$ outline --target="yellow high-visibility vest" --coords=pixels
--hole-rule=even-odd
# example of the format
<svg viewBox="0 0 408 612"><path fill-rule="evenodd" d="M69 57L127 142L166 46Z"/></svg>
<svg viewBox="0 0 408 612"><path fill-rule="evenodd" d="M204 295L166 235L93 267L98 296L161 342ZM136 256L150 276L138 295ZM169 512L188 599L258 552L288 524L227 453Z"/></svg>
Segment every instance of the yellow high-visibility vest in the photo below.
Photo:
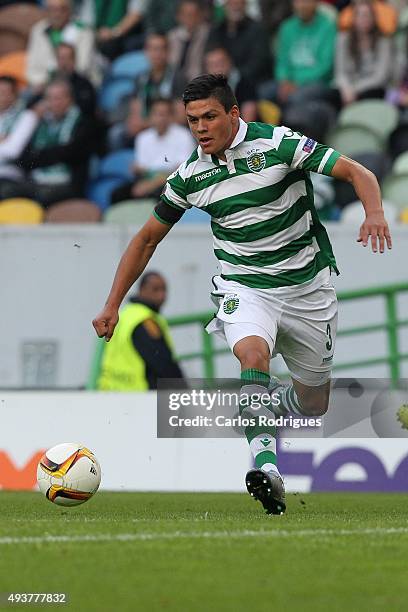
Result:
<svg viewBox="0 0 408 612"><path fill-rule="evenodd" d="M102 359L101 372L97 385L97 389L111 391L139 391L148 390L149 386L146 374L146 363L134 346L132 340L132 333L137 326L147 319L153 320L159 327L170 350L173 348L168 325L164 317L145 305L137 303L124 306L120 313L120 319L115 329L114 335L106 345Z"/></svg>

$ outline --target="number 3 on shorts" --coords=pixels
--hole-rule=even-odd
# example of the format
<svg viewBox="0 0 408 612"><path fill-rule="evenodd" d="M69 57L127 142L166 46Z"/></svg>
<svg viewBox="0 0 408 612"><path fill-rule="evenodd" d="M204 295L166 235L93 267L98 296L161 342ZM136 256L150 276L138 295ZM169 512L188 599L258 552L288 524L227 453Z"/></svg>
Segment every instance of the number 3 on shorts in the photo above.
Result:
<svg viewBox="0 0 408 612"><path fill-rule="evenodd" d="M331 328L330 324L327 324L326 331L326 332L328 339L326 343L326 348L329 352L332 349L333 343L331 332Z"/></svg>

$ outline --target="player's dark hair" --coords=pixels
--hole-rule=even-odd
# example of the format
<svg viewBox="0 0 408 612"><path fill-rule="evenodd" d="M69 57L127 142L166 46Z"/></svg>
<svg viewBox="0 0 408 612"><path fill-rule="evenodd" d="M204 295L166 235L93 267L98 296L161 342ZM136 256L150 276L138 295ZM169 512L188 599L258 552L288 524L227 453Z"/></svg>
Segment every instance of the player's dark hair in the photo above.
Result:
<svg viewBox="0 0 408 612"><path fill-rule="evenodd" d="M0 75L0 82L2 82L8 84L12 89L14 93L17 92L18 87L17 82L17 81L14 77L7 75Z"/></svg>
<svg viewBox="0 0 408 612"><path fill-rule="evenodd" d="M206 99L211 97L216 99L224 108L226 112L229 112L233 106L238 105L235 95L229 85L226 77L221 74L205 74L195 78L187 85L182 98L185 106L192 101Z"/></svg>

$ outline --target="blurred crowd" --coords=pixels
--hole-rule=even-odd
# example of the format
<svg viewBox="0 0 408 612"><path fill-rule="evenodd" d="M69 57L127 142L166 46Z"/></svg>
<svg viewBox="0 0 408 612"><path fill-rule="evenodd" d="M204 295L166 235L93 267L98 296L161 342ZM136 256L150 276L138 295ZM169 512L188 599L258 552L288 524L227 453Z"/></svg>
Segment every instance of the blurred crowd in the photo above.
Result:
<svg viewBox="0 0 408 612"><path fill-rule="evenodd" d="M325 143L345 109L360 100L383 100L396 109L398 119L381 154L382 178L396 157L408 148L408 0L168 0L47 0L23 3L0 0L0 173L0 200L19 197L30 198L46 209L58 202L86 197L103 210L124 201L158 197L169 174L188 156L195 146L186 125L181 95L188 81L204 72L225 73L235 93L244 120L285 124ZM335 186L316 177L316 194L329 218L336 218L336 208L346 206L352 198L338 197ZM101 165L112 169L101 174Z"/></svg>

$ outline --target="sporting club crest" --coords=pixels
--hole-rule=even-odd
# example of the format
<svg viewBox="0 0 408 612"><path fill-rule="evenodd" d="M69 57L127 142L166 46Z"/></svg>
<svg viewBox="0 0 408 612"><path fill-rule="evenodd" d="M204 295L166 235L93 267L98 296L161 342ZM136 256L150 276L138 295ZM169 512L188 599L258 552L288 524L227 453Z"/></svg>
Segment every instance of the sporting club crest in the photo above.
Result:
<svg viewBox="0 0 408 612"><path fill-rule="evenodd" d="M255 172L260 172L265 168L266 164L266 158L263 152L259 151L255 151L246 158L248 167L250 171Z"/></svg>
<svg viewBox="0 0 408 612"><path fill-rule="evenodd" d="M234 313L237 309L239 305L239 299L238 295L234 294L226 297L223 305L223 309L224 313L228 315Z"/></svg>

